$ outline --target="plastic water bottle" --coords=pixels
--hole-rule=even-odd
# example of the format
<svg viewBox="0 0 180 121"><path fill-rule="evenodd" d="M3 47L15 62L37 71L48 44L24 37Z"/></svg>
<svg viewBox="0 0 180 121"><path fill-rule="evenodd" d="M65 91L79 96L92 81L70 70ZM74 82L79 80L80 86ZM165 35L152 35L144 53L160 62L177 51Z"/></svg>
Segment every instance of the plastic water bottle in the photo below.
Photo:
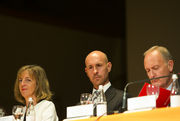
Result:
<svg viewBox="0 0 180 121"><path fill-rule="evenodd" d="M97 99L96 113L97 116L100 116L107 115L107 104L105 95L103 90L103 86L101 85L99 85L99 89L98 89L100 94L99 95Z"/></svg>
<svg viewBox="0 0 180 121"><path fill-rule="evenodd" d="M180 95L180 89L178 81L178 78L176 74L173 74L172 76L173 82L172 82L171 95Z"/></svg>
<svg viewBox="0 0 180 121"><path fill-rule="evenodd" d="M29 101L26 117L26 121L35 121L35 111L33 101L33 100L30 96Z"/></svg>
<svg viewBox="0 0 180 121"><path fill-rule="evenodd" d="M172 83L171 94L170 101L171 107L175 107L180 106L180 87L178 81L178 76L175 74L173 74L172 77L173 82Z"/></svg>

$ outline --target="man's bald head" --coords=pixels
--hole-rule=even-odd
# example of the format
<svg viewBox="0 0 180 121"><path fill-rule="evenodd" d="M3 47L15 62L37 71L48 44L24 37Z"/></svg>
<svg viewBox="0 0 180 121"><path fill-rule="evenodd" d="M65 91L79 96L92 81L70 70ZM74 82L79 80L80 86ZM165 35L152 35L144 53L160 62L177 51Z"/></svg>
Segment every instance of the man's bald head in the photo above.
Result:
<svg viewBox="0 0 180 121"><path fill-rule="evenodd" d="M94 87L94 88L98 89L99 84L100 85L104 85L108 83L109 81L109 73L111 70L112 65L111 62L108 62L108 59L105 53L95 50L97 51L92 51L92 52L88 54L85 60L85 66L86 64L85 71L86 73L92 83Z"/></svg>
<svg viewBox="0 0 180 121"><path fill-rule="evenodd" d="M108 63L108 59L106 54L105 53L101 51L96 50L91 52L86 56L85 63L86 65L87 60L92 57L97 57L98 56L102 58L105 62L106 63Z"/></svg>

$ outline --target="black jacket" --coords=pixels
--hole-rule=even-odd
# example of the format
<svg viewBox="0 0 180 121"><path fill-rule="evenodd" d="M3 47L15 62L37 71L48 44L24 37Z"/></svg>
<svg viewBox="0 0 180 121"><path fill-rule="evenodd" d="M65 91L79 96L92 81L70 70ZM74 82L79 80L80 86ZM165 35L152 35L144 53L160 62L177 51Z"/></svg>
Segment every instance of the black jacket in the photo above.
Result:
<svg viewBox="0 0 180 121"><path fill-rule="evenodd" d="M117 89L112 86L111 86L106 90L105 94L107 103L107 111L109 114L114 112L112 111L117 111L122 112L122 105L123 95L123 91Z"/></svg>

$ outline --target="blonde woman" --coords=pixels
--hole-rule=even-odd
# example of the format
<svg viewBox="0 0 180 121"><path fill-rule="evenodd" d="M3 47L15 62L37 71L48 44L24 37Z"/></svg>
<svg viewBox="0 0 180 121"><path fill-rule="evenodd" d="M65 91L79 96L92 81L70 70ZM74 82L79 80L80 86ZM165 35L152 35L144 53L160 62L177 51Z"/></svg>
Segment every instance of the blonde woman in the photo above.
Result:
<svg viewBox="0 0 180 121"><path fill-rule="evenodd" d="M54 103L51 100L52 94L50 90L49 83L45 72L43 68L39 66L35 65L25 65L19 69L15 83L14 90L14 94L17 101L24 104L27 108L28 102L29 104L28 100L30 96L33 100L33 101L35 108L35 114L36 112L35 119L37 121L58 121L58 117L56 111ZM24 117L24 121L26 120Z"/></svg>

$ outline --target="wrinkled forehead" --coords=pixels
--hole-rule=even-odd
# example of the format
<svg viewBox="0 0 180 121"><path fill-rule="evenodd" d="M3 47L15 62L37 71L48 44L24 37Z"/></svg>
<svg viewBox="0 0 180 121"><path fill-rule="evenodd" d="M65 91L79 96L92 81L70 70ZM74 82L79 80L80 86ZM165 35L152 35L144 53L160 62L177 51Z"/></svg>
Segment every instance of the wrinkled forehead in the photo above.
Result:
<svg viewBox="0 0 180 121"><path fill-rule="evenodd" d="M147 54L144 59L144 65L145 67L150 66L150 67L155 65L166 64L167 63L163 57L162 54L157 51L153 51L153 52Z"/></svg>
<svg viewBox="0 0 180 121"><path fill-rule="evenodd" d="M164 60L164 61L168 61L165 56L166 55L161 52L157 50L153 50L155 51L151 51L145 55L145 58L149 58L148 57L152 58L156 58Z"/></svg>

